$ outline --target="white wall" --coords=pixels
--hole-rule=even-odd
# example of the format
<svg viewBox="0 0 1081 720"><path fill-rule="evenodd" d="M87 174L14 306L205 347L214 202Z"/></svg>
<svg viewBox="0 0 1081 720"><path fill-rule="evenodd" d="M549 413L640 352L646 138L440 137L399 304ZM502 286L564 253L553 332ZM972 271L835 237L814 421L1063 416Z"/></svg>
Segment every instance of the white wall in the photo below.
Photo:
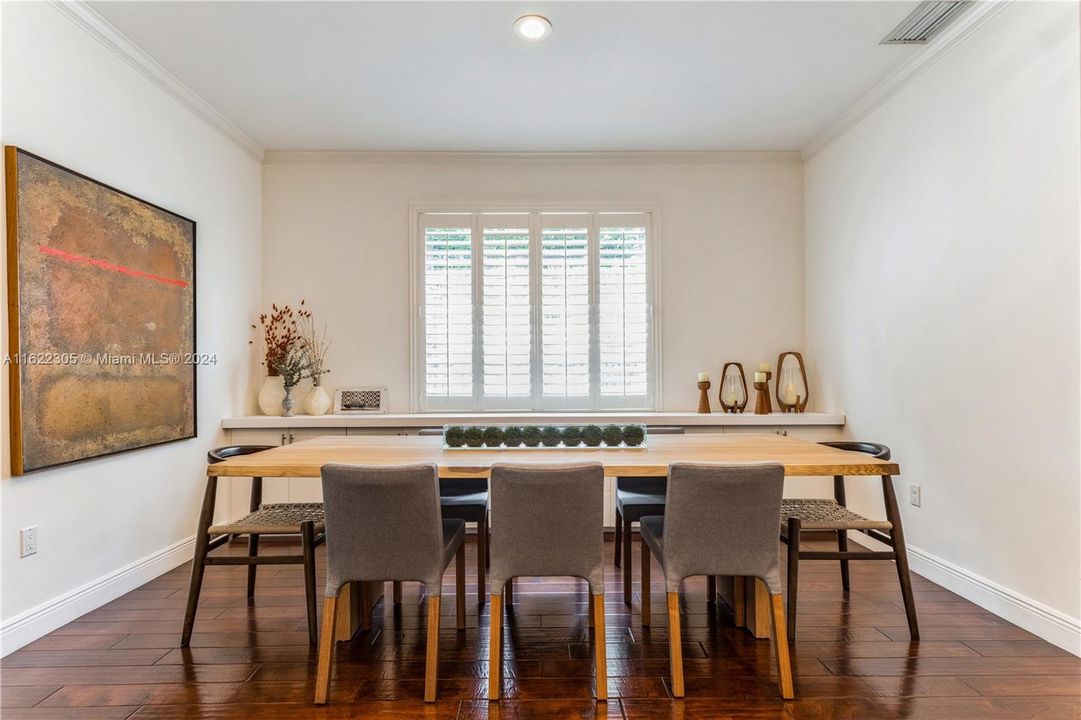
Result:
<svg viewBox="0 0 1081 720"><path fill-rule="evenodd" d="M250 370L249 325L259 303L260 163L183 107L49 4L3 3L3 143L14 144L197 221L197 345L201 352L218 353L219 364L198 370L198 438L12 478L9 473L7 415L4 411L2 474L0 478L3 646L4 653L190 558L193 531L204 482L206 450L221 441L220 418L244 411ZM39 554L19 560L18 527L39 526ZM5 313L4 352L8 349ZM7 398L7 369L2 386Z"/></svg>
<svg viewBox="0 0 1081 720"><path fill-rule="evenodd" d="M296 303L303 298L330 328L329 385L376 384L388 386L391 412L409 412L409 274L410 204L441 203L489 204L518 203L545 206L623 203L661 206L662 410L694 410L697 406L696 372L705 369L714 375L714 399L722 362L739 359L748 367L803 345L802 167L798 159L790 156L694 164L562 162L540 159L517 162L351 162L348 157L311 158L269 154L263 172L263 303Z"/></svg>
<svg viewBox="0 0 1081 720"><path fill-rule="evenodd" d="M944 58L806 165L806 330L810 354L817 359L819 405L847 413L849 435L891 444L903 472L900 480L905 528L919 571L1024 626L1078 652L1079 580L1079 316L1079 108L1078 5L1074 3L1015 3L1006 7ZM907 505L907 484L922 485L922 508ZM873 493L861 501L872 508Z"/></svg>

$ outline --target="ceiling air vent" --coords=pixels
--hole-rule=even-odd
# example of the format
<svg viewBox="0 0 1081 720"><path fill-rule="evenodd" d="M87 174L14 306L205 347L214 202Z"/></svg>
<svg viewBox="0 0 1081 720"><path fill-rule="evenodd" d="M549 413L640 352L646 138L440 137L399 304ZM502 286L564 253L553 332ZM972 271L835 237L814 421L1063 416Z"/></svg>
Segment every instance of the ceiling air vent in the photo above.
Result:
<svg viewBox="0 0 1081 720"><path fill-rule="evenodd" d="M881 41L881 44L925 44L952 22L972 4L971 0L938 1L929 0L921 3Z"/></svg>

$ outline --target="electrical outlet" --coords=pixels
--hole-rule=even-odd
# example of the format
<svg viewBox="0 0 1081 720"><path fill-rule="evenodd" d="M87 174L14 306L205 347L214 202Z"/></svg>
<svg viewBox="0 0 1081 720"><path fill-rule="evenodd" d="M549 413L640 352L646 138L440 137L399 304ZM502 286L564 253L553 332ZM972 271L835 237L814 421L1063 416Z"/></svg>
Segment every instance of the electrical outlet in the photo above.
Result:
<svg viewBox="0 0 1081 720"><path fill-rule="evenodd" d="M922 499L921 497L922 489L920 485L909 485L910 493L910 504L920 508Z"/></svg>
<svg viewBox="0 0 1081 720"><path fill-rule="evenodd" d="M20 557L26 557L37 553L38 549L38 526L34 526L27 528L20 529Z"/></svg>

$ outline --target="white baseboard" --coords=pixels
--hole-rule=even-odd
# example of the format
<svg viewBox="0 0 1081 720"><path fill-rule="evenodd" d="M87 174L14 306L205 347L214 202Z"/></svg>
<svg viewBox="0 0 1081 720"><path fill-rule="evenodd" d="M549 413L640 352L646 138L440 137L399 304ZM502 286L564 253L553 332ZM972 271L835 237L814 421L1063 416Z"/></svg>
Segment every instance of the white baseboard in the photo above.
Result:
<svg viewBox="0 0 1081 720"><path fill-rule="evenodd" d="M908 549L910 566L912 571L952 591L987 610L1069 652L1081 656L1081 620L1072 617L925 551L909 545Z"/></svg>
<svg viewBox="0 0 1081 720"><path fill-rule="evenodd" d="M142 585L190 560L193 556L195 539L191 536L118 569L84 585L26 611L0 624L0 658L91 611Z"/></svg>

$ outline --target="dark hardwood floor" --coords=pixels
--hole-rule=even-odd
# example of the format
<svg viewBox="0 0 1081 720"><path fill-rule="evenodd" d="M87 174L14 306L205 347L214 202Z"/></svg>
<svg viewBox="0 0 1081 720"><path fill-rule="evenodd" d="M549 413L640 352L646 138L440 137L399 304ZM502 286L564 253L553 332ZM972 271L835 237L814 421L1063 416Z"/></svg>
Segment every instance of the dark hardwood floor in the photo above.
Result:
<svg viewBox="0 0 1081 720"><path fill-rule="evenodd" d="M246 603L244 567L208 567L191 649L178 649L190 565L182 566L6 657L0 665L2 720L109 718L245 718L306 720L310 718L800 718L1073 719L1081 717L1081 661L922 578L914 578L923 642L910 644L893 566L884 562L854 563L850 598L842 598L836 563L801 561L799 630L793 650L798 701L785 703L778 696L770 645L732 627L726 608L707 605L703 578L687 582L684 595L686 700L673 702L669 693L666 622L660 571L654 571L654 627L644 630L636 610L623 604L609 541L607 589L608 704L591 700L592 665L584 583L570 579L522 580L517 584L515 611L506 623L507 661L503 702L491 705L486 700L488 606L478 618L474 583L470 583L468 630L454 631L453 571L446 575L438 703L421 703L424 653L424 599L417 584L407 584L401 608L378 606L375 629L338 646L329 706L311 706L316 652L307 642L301 568L262 567L253 604ZM290 546L264 541L263 552L284 552ZM216 552L244 552L239 542Z"/></svg>

